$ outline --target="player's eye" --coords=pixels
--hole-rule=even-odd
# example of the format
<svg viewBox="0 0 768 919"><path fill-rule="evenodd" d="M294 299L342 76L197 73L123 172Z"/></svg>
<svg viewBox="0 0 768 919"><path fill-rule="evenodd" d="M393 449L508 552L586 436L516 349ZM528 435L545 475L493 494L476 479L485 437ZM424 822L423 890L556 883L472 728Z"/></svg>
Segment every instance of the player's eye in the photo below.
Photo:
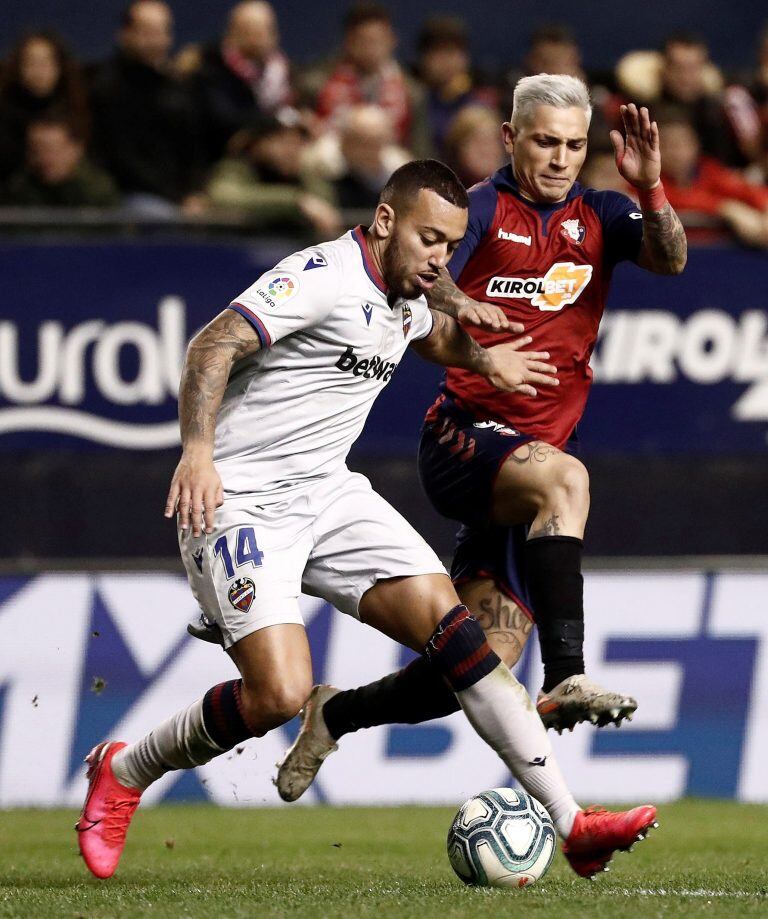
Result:
<svg viewBox="0 0 768 919"><path fill-rule="evenodd" d="M423 244L427 246L431 246L435 244L436 240L422 235L420 237Z"/></svg>

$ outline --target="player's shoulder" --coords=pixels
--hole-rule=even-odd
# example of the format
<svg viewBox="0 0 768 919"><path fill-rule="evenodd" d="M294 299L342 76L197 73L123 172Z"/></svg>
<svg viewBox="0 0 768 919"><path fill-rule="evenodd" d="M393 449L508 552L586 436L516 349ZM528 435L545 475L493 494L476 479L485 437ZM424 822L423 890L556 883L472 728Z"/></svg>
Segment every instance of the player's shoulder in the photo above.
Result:
<svg viewBox="0 0 768 919"><path fill-rule="evenodd" d="M314 244L296 252L284 259L281 265L299 274L319 272L311 276L317 280L321 280L323 274L343 271L353 254L354 246L350 233L346 233L338 239Z"/></svg>
<svg viewBox="0 0 768 919"><path fill-rule="evenodd" d="M629 196L621 192L613 190L599 190L574 183L575 197L580 197L584 204L595 212L602 223L609 222L613 219L624 217L640 219L641 215L639 207Z"/></svg>

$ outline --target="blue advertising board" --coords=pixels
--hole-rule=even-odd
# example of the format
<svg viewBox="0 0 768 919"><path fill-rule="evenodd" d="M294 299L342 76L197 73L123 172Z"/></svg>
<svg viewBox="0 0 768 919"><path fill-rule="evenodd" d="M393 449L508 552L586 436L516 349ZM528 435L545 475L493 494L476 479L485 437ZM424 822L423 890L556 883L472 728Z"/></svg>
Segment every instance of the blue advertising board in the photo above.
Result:
<svg viewBox="0 0 768 919"><path fill-rule="evenodd" d="M76 448L156 449L178 445L176 393L187 339L293 247L289 243L141 242L56 244L0 244L0 275L4 280L0 313L0 448L16 450L61 445ZM595 382L579 435L591 453L761 453L768 447L768 254L722 247L692 249L684 275L672 278L655 276L627 264L617 269L593 359ZM441 373L409 354L373 410L359 449L381 454L413 451L422 415L434 397Z"/></svg>
<svg viewBox="0 0 768 919"><path fill-rule="evenodd" d="M634 719L617 730L581 725L571 734L552 737L554 751L576 798L582 801L673 800L685 795L719 796L748 801L768 801L768 617L765 613L768 574L764 572L636 571L629 573L588 572L584 582L588 613L585 655L593 679L635 696L640 704ZM78 806L84 794L83 757L101 739L136 741L160 721L197 699L212 685L234 676L234 665L217 646L188 637L184 625L199 612L183 576L159 573L103 574L77 573L0 579L0 806ZM346 736L301 803L457 803L483 788L510 784L506 768L459 713L443 720L416 725L391 725ZM295 736L296 721L246 744L240 755L226 754L191 773L171 773L151 787L144 800L209 798L228 806L280 804L271 782L275 764ZM301 605L310 643L316 680L346 688L366 683L402 666L413 654L318 599L302 597ZM532 644L515 671L534 696L542 680L538 649ZM34 623L35 642L29 640L30 623Z"/></svg>

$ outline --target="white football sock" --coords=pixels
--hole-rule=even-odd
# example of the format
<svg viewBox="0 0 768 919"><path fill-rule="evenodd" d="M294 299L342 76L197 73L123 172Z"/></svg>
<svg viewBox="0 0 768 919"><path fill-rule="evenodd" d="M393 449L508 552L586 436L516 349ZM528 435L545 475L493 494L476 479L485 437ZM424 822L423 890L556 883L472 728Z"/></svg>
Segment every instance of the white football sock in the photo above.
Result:
<svg viewBox="0 0 768 919"><path fill-rule="evenodd" d="M202 698L186 709L181 710L155 728L141 740L117 752L112 760L112 771L121 784L144 791L147 787L167 772L180 769L188 769L204 764L225 751L213 742L206 731L203 721L203 701Z"/></svg>
<svg viewBox="0 0 768 919"><path fill-rule="evenodd" d="M556 761L545 729L530 697L505 664L501 664L472 686L455 694L474 729L499 755L525 790L543 804L549 813L560 836L565 839L570 835L574 820L580 808L572 796Z"/></svg>

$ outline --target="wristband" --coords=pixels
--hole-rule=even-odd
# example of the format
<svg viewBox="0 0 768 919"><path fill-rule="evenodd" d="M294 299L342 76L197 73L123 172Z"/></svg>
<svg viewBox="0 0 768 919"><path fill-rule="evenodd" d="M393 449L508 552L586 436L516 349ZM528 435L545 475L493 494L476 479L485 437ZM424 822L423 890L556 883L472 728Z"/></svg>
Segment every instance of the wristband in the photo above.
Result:
<svg viewBox="0 0 768 919"><path fill-rule="evenodd" d="M663 185L660 180L657 185L650 189L638 189L638 197L641 210L646 211L653 211L657 212L662 210L668 202Z"/></svg>

